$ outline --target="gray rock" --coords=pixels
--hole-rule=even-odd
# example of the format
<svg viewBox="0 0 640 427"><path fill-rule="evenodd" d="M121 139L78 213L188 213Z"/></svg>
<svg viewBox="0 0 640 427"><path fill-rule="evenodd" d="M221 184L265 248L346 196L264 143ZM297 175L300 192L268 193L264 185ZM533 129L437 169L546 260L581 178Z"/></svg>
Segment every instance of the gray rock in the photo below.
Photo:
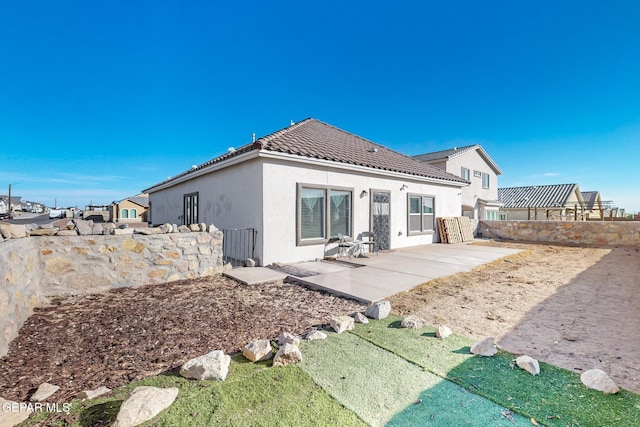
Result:
<svg viewBox="0 0 640 427"><path fill-rule="evenodd" d="M294 363L302 362L302 356L298 346L288 343L286 343L279 349L274 358L273 362L273 366L282 366Z"/></svg>
<svg viewBox="0 0 640 427"><path fill-rule="evenodd" d="M134 229L132 228L117 228L112 230L112 234L117 235L133 235L134 231Z"/></svg>
<svg viewBox="0 0 640 427"><path fill-rule="evenodd" d="M113 230L117 228L116 224L112 222L107 222L109 223L104 223L103 226L104 230Z"/></svg>
<svg viewBox="0 0 640 427"><path fill-rule="evenodd" d="M76 397L79 399L93 399L95 398L111 392L112 390L104 386L102 386L97 389L91 390L86 390L79 393Z"/></svg>
<svg viewBox="0 0 640 427"><path fill-rule="evenodd" d="M497 353L497 349L495 345L493 337L487 337L483 339L475 342L471 347L470 352L473 354L480 356L492 356Z"/></svg>
<svg viewBox="0 0 640 427"><path fill-rule="evenodd" d="M368 318L363 314L359 312L356 313L351 316L353 317L355 322L358 323L364 324L368 324L369 322Z"/></svg>
<svg viewBox="0 0 640 427"><path fill-rule="evenodd" d="M122 229L128 229L129 227L130 226L126 223L120 223L122 224L118 224L117 228Z"/></svg>
<svg viewBox="0 0 640 427"><path fill-rule="evenodd" d="M94 223L92 227L92 234L95 235L103 235L105 230L104 225L103 223Z"/></svg>
<svg viewBox="0 0 640 427"><path fill-rule="evenodd" d="M11 224L9 223L0 223L0 235L5 239L10 239L11 237Z"/></svg>
<svg viewBox="0 0 640 427"><path fill-rule="evenodd" d="M223 381L226 377L228 373L231 360L230 356L225 354L220 350L216 350L207 354L190 360L183 365L180 370L180 375L186 378L201 380L212 380Z"/></svg>
<svg viewBox="0 0 640 427"><path fill-rule="evenodd" d="M173 232L173 228L172 224L166 223L161 225L160 224L160 228L163 232L164 233L171 233Z"/></svg>
<svg viewBox="0 0 640 427"><path fill-rule="evenodd" d="M262 361L270 359L273 355L272 353L273 349L271 345L269 340L265 339L254 341L248 344L243 348L242 353L244 357L253 362Z"/></svg>
<svg viewBox="0 0 640 427"><path fill-rule="evenodd" d="M4 239L0 233L0 242L1 244L4 240Z"/></svg>
<svg viewBox="0 0 640 427"><path fill-rule="evenodd" d="M299 346L300 342L300 338L288 332L283 331L279 336L278 341L278 345L281 346L285 344L289 343L296 346Z"/></svg>
<svg viewBox="0 0 640 427"><path fill-rule="evenodd" d="M153 228L144 228L140 227L142 228L134 228L134 233L139 234L146 235L150 235L155 234Z"/></svg>
<svg viewBox="0 0 640 427"><path fill-rule="evenodd" d="M186 233L191 232L190 228L185 225L180 225L178 228L178 232L182 233Z"/></svg>
<svg viewBox="0 0 640 427"><path fill-rule="evenodd" d="M63 230L58 231L56 235L59 236L77 236L78 234L76 230L63 229Z"/></svg>
<svg viewBox="0 0 640 427"><path fill-rule="evenodd" d="M439 325L436 331L436 337L441 339L445 339L452 334L452 332L450 328L446 326L442 325Z"/></svg>
<svg viewBox="0 0 640 427"><path fill-rule="evenodd" d="M342 316L338 317L332 317L330 320L330 326L339 334L345 331L351 330L355 329L354 318L349 316Z"/></svg>
<svg viewBox="0 0 640 427"><path fill-rule="evenodd" d="M169 388L161 388L146 386L141 386L133 389L130 395L122 404L113 427L132 427L143 423L153 418L173 403L179 393L179 389L175 387Z"/></svg>
<svg viewBox="0 0 640 427"><path fill-rule="evenodd" d="M200 223L199 226L199 231L202 232L207 232L207 225L204 223Z"/></svg>
<svg viewBox="0 0 640 427"><path fill-rule="evenodd" d="M33 409L21 402L17 402L6 400L0 397L0 427L11 427L16 426L26 420L33 411Z"/></svg>
<svg viewBox="0 0 640 427"><path fill-rule="evenodd" d="M247 258L245 261L245 267L254 267L256 266L256 262L255 260L251 258Z"/></svg>
<svg viewBox="0 0 640 427"><path fill-rule="evenodd" d="M307 340L320 340L327 339L327 335L321 331L315 330L310 332L305 336L306 341Z"/></svg>
<svg viewBox="0 0 640 427"><path fill-rule="evenodd" d="M92 233L93 225L93 221L92 220L88 220L74 219L73 222L77 230L79 235L91 235Z"/></svg>
<svg viewBox="0 0 640 427"><path fill-rule="evenodd" d="M516 360L516 364L522 369L530 373L535 376L539 374L540 372L539 362L535 359L531 357L526 355L521 355Z"/></svg>
<svg viewBox="0 0 640 427"><path fill-rule="evenodd" d="M606 394L617 394L620 390L614 381L603 371L599 369L592 369L582 373L580 377L581 381L587 388L597 390L602 392Z"/></svg>
<svg viewBox="0 0 640 427"><path fill-rule="evenodd" d="M391 305L389 301L384 300L371 305L365 310L365 315L370 318L378 320L386 318L390 313L391 309Z"/></svg>
<svg viewBox="0 0 640 427"><path fill-rule="evenodd" d="M172 233L178 233L179 231L179 226L176 224L172 224Z"/></svg>
<svg viewBox="0 0 640 427"><path fill-rule="evenodd" d="M211 233L213 233L219 230L214 224L210 224L208 228L208 232Z"/></svg>
<svg viewBox="0 0 640 427"><path fill-rule="evenodd" d="M31 397L30 400L36 402L40 402L45 400L54 394L60 387L52 384L46 383L42 383Z"/></svg>
<svg viewBox="0 0 640 427"><path fill-rule="evenodd" d="M404 328L419 329L425 326L425 320L413 315L409 315L404 318L401 323L401 327Z"/></svg>

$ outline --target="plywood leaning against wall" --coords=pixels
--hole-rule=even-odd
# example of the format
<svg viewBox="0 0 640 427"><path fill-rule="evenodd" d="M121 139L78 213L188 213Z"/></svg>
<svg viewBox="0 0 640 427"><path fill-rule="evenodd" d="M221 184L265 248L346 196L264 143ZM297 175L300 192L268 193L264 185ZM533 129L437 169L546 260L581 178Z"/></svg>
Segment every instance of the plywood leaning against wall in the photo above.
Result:
<svg viewBox="0 0 640 427"><path fill-rule="evenodd" d="M470 241L474 239L469 218L463 216L461 217L443 217L437 218L438 227L441 243L458 243Z"/></svg>

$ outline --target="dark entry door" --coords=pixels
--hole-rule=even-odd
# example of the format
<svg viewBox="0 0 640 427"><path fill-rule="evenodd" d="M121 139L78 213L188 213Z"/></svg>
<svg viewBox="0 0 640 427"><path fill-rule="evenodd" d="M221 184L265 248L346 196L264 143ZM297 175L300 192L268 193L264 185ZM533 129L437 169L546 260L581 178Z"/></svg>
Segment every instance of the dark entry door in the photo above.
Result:
<svg viewBox="0 0 640 427"><path fill-rule="evenodd" d="M198 193L192 193L184 195L183 214L183 225L189 225L198 223Z"/></svg>
<svg viewBox="0 0 640 427"><path fill-rule="evenodd" d="M378 244L378 250L385 250L390 249L390 192L375 191L371 190L371 228L376 240Z"/></svg>

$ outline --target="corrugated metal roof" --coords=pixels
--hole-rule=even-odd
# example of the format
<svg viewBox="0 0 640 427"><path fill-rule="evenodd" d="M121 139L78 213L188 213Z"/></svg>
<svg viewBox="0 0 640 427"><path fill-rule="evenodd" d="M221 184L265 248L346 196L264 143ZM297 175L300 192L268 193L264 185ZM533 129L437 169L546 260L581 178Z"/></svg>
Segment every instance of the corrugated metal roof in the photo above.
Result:
<svg viewBox="0 0 640 427"><path fill-rule="evenodd" d="M512 208L556 208L564 206L570 197L577 189L577 184L560 184L556 185L545 185L507 188L498 188L498 199L504 204L503 208L507 209Z"/></svg>
<svg viewBox="0 0 640 427"><path fill-rule="evenodd" d="M162 182L153 187L166 184L213 164L222 162L243 153L255 150L263 150L290 154L303 157L319 159L402 173L462 184L469 184L466 180L425 163L320 121L309 118L261 138L232 152L222 155Z"/></svg>
<svg viewBox="0 0 640 427"><path fill-rule="evenodd" d="M599 192L597 191L589 191L585 192L581 192L581 194L585 203L585 208L589 210L593 210L596 202L598 200L599 196ZM599 206L598 209L600 208Z"/></svg>

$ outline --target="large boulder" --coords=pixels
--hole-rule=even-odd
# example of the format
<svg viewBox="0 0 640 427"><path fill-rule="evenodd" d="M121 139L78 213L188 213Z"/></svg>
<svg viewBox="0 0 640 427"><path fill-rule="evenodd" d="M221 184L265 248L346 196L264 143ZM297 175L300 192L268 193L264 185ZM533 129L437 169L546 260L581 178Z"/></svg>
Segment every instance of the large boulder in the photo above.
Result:
<svg viewBox="0 0 640 427"><path fill-rule="evenodd" d="M73 219L73 222L77 230L79 235L91 235L93 232L93 221L89 220Z"/></svg>
<svg viewBox="0 0 640 427"><path fill-rule="evenodd" d="M27 228L26 225L18 224L11 224L11 238L14 239L23 238L28 236L27 232Z"/></svg>
<svg viewBox="0 0 640 427"><path fill-rule="evenodd" d="M330 325L334 330L335 332L339 334L345 331L351 330L355 329L354 318L350 316L341 316L337 317L332 317L330 320Z"/></svg>
<svg viewBox="0 0 640 427"><path fill-rule="evenodd" d="M471 346L470 351L473 354L480 356L492 356L497 353L497 349L495 345L493 337L487 337L483 339L478 341L477 341Z"/></svg>
<svg viewBox="0 0 640 427"><path fill-rule="evenodd" d="M0 235L5 239L10 239L11 237L11 231L12 225L9 223L4 223L0 222Z"/></svg>
<svg viewBox="0 0 640 427"><path fill-rule="evenodd" d="M288 343L286 343L279 349L275 356L273 360L273 366L282 366L294 363L302 362L302 356L298 346Z"/></svg>
<svg viewBox="0 0 640 427"><path fill-rule="evenodd" d="M175 387L169 388L160 388L148 386L141 386L133 389L130 395L122 404L113 427L132 427L143 423L153 418L173 403L179 393L179 389Z"/></svg>
<svg viewBox="0 0 640 427"><path fill-rule="evenodd" d="M271 358L273 349L271 345L269 340L264 339L251 342L244 347L242 351L244 357L253 362L267 360Z"/></svg>
<svg viewBox="0 0 640 427"><path fill-rule="evenodd" d="M180 370L180 375L186 378L201 380L212 380L223 381L226 377L228 373L231 360L230 356L225 354L222 350L216 350L207 354L190 360L183 365Z"/></svg>
<svg viewBox="0 0 640 427"><path fill-rule="evenodd" d="M365 316L374 319L378 320L386 318L390 314L391 310L391 305L389 301L384 300L375 303L369 306L365 311Z"/></svg>
<svg viewBox="0 0 640 427"><path fill-rule="evenodd" d="M613 394L618 393L620 389L612 379L603 371L599 369L592 369L582 373L580 377L582 383L588 388L600 391L606 394Z"/></svg>

